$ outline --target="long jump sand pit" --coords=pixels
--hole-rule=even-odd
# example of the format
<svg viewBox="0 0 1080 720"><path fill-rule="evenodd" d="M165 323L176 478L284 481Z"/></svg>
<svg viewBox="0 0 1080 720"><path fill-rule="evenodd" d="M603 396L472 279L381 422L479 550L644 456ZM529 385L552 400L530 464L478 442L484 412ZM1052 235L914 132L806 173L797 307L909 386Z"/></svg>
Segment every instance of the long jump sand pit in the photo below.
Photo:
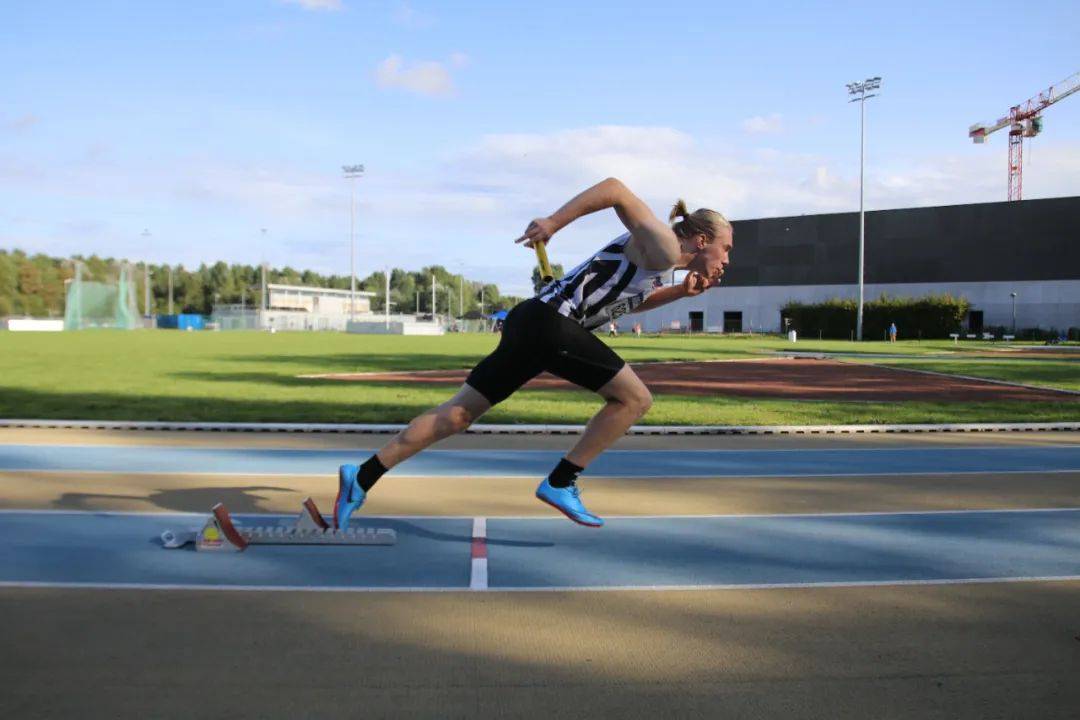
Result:
<svg viewBox="0 0 1080 720"><path fill-rule="evenodd" d="M653 393L698 396L720 396L820 400L909 401L927 400L965 402L1009 400L1066 402L1079 397L1068 393L972 379L929 374L857 363L818 359L769 358L760 360L644 363L631 364ZM407 383L458 386L465 380L469 370L435 370L385 373L329 374L310 376L337 381L380 383ZM569 389L575 386L546 372L527 384L529 389Z"/></svg>

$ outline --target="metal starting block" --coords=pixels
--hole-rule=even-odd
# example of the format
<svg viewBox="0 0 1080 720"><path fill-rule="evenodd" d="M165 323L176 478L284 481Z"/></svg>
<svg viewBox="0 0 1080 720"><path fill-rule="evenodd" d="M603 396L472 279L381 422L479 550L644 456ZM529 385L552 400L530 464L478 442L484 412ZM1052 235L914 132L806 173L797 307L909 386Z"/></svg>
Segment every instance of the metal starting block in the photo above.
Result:
<svg viewBox="0 0 1080 720"><path fill-rule="evenodd" d="M342 530L331 528L310 497L305 499L299 515L293 527L277 525L236 526L222 502L212 507L212 514L199 531L180 531L166 530L161 536L163 547L171 549L180 548L192 541L198 551L239 552L254 544L295 545L392 545L396 543L396 533L393 529L355 527Z"/></svg>

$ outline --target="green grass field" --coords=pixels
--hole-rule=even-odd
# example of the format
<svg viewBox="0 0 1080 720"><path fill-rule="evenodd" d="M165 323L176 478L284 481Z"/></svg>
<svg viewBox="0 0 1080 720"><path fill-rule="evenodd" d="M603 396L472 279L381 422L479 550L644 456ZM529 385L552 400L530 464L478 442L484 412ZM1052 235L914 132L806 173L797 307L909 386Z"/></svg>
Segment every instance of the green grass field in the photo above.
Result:
<svg viewBox="0 0 1080 720"><path fill-rule="evenodd" d="M363 336L332 333L268 333L253 332L189 333L170 331L90 331L79 333L0 333L0 416L10 418L212 421L341 422L403 422L450 396L451 388L380 384L354 384L296 377L306 374L470 367L497 344L497 335L465 334L437 338ZM1018 422L1080 419L1080 403L1064 400L1059 403L998 402L963 404L928 402L835 402L660 396L644 422L652 424L782 424L931 422ZM703 360L761 356L779 350L902 354L911 358L887 362L1075 389L1079 389L1080 362L967 358L967 346L944 342L898 343L801 342L794 346L777 337L662 336L612 338L611 345L627 360ZM484 417L487 423L584 423L599 405L591 392L523 391Z"/></svg>

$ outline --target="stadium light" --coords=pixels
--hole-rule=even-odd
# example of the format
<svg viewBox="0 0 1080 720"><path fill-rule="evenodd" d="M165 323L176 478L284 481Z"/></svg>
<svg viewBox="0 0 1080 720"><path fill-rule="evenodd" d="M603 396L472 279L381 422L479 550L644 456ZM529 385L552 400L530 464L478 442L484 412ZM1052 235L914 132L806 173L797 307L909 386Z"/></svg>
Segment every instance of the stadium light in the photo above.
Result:
<svg viewBox="0 0 1080 720"><path fill-rule="evenodd" d="M859 196L859 239L858 262L858 298L856 339L861 341L863 334L864 284L864 239L865 233L864 210L864 166L865 144L865 101L877 94L867 94L872 90L879 90L881 83L881 76L875 76L864 81L848 83L847 87L849 94L853 96L849 102L860 102L860 173Z"/></svg>
<svg viewBox="0 0 1080 720"><path fill-rule="evenodd" d="M342 165L344 179L351 181L350 196L350 320L355 320L355 303L356 279L355 262L356 258L355 245L355 181L363 175L365 168L363 164Z"/></svg>
<svg viewBox="0 0 1080 720"><path fill-rule="evenodd" d="M149 277L148 262L143 260L144 272L144 318L150 318L150 292ZM144 244L148 245L151 234L148 229L144 229L140 235L143 238Z"/></svg>

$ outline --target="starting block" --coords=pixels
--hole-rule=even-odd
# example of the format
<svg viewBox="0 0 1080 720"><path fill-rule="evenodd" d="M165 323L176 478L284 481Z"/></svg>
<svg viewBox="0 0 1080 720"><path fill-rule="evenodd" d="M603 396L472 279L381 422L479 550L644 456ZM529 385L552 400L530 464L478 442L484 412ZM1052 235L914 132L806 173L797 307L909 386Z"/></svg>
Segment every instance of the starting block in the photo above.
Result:
<svg viewBox="0 0 1080 720"><path fill-rule="evenodd" d="M225 505L218 503L212 509L212 513L200 531L183 531L165 530L161 536L163 547L170 549L179 548L193 542L198 551L239 552L254 544L291 545L391 545L396 544L396 533L393 529L355 527L342 530L331 528L310 497L304 500L300 513L293 528L280 525L249 526L235 525Z"/></svg>

